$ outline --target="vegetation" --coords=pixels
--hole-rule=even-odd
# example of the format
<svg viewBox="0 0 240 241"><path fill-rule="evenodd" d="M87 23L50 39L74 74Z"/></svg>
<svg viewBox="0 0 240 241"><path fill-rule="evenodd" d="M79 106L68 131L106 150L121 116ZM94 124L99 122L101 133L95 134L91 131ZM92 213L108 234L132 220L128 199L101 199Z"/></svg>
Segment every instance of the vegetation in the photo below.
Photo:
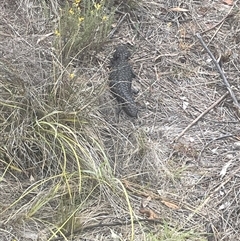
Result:
<svg viewBox="0 0 240 241"><path fill-rule="evenodd" d="M97 50L105 41L110 29L112 22L113 15L113 11L108 8L108 4L103 0L98 2L94 2L86 0L76 0L71 4L67 2L64 7L60 10L59 21L57 26L55 30L55 35L58 37L56 43L56 48L59 53L58 58L63 64L67 65L72 58L80 57L81 58L87 53L91 50Z"/></svg>
<svg viewBox="0 0 240 241"><path fill-rule="evenodd" d="M14 22L15 45L19 44L19 57L14 61L0 59L0 191L0 215L4 228L0 228L0 239L7 237L11 240L71 240L87 238L97 240L189 241L201 241L206 240L205 222L209 211L204 210L215 192L219 191L219 183L215 184L216 190L206 192L204 188L212 179L205 169L195 175L191 163L202 153L198 148L203 142L194 145L194 138L190 138L187 144L175 145L164 140L171 137L170 131L175 128L178 135L181 122L177 118L183 113L187 115L184 125L189 121L189 97L184 88L193 88L187 78L196 77L196 70L185 66L185 62L168 66L176 55L185 61L185 57L191 49L193 43L185 43L189 37L179 37L181 43L191 47L182 49L181 55L164 52L160 56L158 50L152 48L150 53L157 53L154 68L151 62L147 71L154 70L154 74L143 83L145 89L143 95L153 96L153 101L146 101L146 109L151 110L141 119L118 123L113 116L113 111L104 116L105 107L109 107L111 99L106 93L106 80L109 73L108 67L101 76L89 77L107 63L105 58L100 65L91 65L87 62L103 49L108 43L110 30L114 27L127 21L131 27L128 42L144 39L148 44L152 44L152 38L158 35L161 29L168 38L173 31L174 20L184 23L188 12L183 5L168 11L160 5L161 13L166 13L166 20L162 21L167 30L159 25L159 10L145 21L138 21L140 15L130 12L137 9L139 2L134 0L120 1L99 0L47 1L21 0L10 13L22 9L20 23L23 29L16 31L18 22ZM172 74L170 82L165 81L163 86L155 81L158 76L159 63L164 66L164 58L170 58L165 71L161 76ZM155 41L153 45L160 43L175 46L172 39ZM158 4L151 2L149 6L138 11L153 11ZM152 21L156 21L156 29L146 27ZM25 48L34 55L25 55L20 50ZM144 127L150 118L153 126ZM193 188L202 184L193 196ZM167 101L176 98L175 105ZM174 97L173 93L177 90L176 85L180 90ZM209 233L213 234L214 226L210 221L212 228ZM25 17L30 26L24 26ZM39 29L35 33L35 20ZM140 32L141 28L146 30L146 35ZM144 51L149 46L140 45ZM209 99L205 99L205 106L209 104ZM198 111L199 103L192 113ZM218 148L206 151L217 152ZM81 74L86 70L90 71L85 75ZM159 96L154 96L155 88ZM208 98L216 96L208 93ZM182 108L180 100L186 104ZM171 118L175 112L177 119ZM169 16L175 19L169 22ZM145 56L141 59L153 59ZM37 62L33 57L39 56ZM207 66L206 71L213 70ZM146 68L141 63L141 69ZM110 51L106 54L109 59ZM176 75L180 80L175 81ZM122 14L122 10L129 14ZM209 85L204 83L205 89ZM192 92L197 95L197 90ZM124 41L126 36L122 34Z"/></svg>
<svg viewBox="0 0 240 241"><path fill-rule="evenodd" d="M53 59L51 78L40 86L25 82L17 71L8 63L0 62L1 80L1 100L0 104L1 112L1 162L5 167L1 180L5 180L5 175L10 174L19 178L28 178L33 183L5 209L0 215L5 218L11 212L9 220L17 218L20 222L39 222L45 226L51 234L48 240L52 240L56 234L64 237L64 233L71 233L85 222L88 222L86 214L86 208L92 205L101 205L101 200L107 197L117 198L125 201L128 212L133 215L126 191L120 180L114 177L112 171L109 160L104 148L104 144L100 132L104 125L95 113L97 99L104 85L92 88L87 85L88 80L83 77L78 78L69 69L73 58L80 55L82 51L89 51L99 46L103 43L108 33L112 18L112 13L105 15L105 7L103 1L94 4L90 1L81 1L77 0L72 4L68 3L60 10L59 21L55 30L55 46L56 54ZM21 204L28 200L27 205L21 208ZM49 217L48 210L51 214Z"/></svg>

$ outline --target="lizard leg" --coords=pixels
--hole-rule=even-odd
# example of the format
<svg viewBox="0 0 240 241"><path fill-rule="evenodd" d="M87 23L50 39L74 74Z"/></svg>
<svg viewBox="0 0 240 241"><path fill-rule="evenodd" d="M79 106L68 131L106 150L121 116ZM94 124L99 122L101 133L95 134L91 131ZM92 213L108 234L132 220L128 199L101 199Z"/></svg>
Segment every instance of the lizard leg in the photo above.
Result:
<svg viewBox="0 0 240 241"><path fill-rule="evenodd" d="M121 105L122 104L117 104L115 111L116 116L117 120L117 123L119 123L119 118L121 110L122 110Z"/></svg>

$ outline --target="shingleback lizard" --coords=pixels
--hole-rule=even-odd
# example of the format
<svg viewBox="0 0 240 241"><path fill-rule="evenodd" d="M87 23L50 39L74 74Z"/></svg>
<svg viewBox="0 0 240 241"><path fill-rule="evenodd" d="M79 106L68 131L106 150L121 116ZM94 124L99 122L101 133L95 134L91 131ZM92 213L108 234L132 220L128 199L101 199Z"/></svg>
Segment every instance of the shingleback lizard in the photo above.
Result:
<svg viewBox="0 0 240 241"><path fill-rule="evenodd" d="M137 114L138 110L133 98L132 93L132 80L135 76L135 75L132 70L132 68L128 61L130 54L126 46L122 45L116 48L110 63L112 71L111 72L109 76L110 84L109 82L110 89L111 91L118 101L123 109L126 113L127 114L132 117L137 117Z"/></svg>

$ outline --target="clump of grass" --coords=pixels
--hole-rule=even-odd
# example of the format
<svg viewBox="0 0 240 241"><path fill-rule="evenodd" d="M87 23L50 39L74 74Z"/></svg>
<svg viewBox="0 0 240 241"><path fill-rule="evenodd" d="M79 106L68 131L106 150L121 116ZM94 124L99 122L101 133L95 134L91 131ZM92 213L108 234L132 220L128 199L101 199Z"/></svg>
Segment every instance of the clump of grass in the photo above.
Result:
<svg viewBox="0 0 240 241"><path fill-rule="evenodd" d="M85 223L90 223L98 212L98 206L102 200L108 199L108 204L112 203L113 212L118 203L125 203L122 208L128 210L132 218L133 215L126 191L120 180L113 176L112 171L101 136L101 127L107 128L106 123L102 123L96 111L97 107L96 101L105 85L88 86L86 78L81 77L77 78L69 68L72 58L81 53L83 49L93 49L105 40L111 21L111 15L105 15L104 1L94 4L89 1L76 1L71 5L67 3L60 13L59 23L56 32L56 43L55 47L57 55L52 54L53 58L52 66L53 72L49 73L48 80L38 85L24 81L16 70L8 63L0 62L0 109L1 113L0 164L5 168L0 180L7 178L9 174L19 180L30 180L30 184L18 194L15 199L9 200L9 205L1 211L1 218L6 224L13 222L17 226L35 224L47 229L46 233L51 241L57 234L63 236L72 232ZM92 215L86 215L85 210L92 206L97 207L92 211Z"/></svg>
<svg viewBox="0 0 240 241"><path fill-rule="evenodd" d="M72 5L67 2L60 11L59 20L55 32L55 50L52 54L52 72L48 72L47 81L41 80L41 84L37 85L25 81L18 72L9 63L0 62L0 118L1 122L0 153L0 164L3 170L0 181L6 180L11 176L15 178L22 188L13 198L2 192L8 205L0 208L1 219L6 225L14 223L15 228L24 229L25 236L35 228L37 234L44 229L45 236L41 236L41 240L53 240L57 235L64 237L66 241L70 235L80 228L94 223L96 217L104 211L111 215L120 213L119 208L129 214L131 221L134 216L128 195L121 181L113 176L112 168L101 135L101 128L108 128L107 124L99 116L97 103L98 97L104 89L104 83L89 87L88 80L75 74L71 67L72 59L98 47L104 42L112 21L112 12L107 12L105 2L80 1L75 0ZM134 240L134 230L132 221L129 239ZM56 3L52 2L56 13Z"/></svg>
<svg viewBox="0 0 240 241"><path fill-rule="evenodd" d="M58 37L56 43L56 48L59 52L59 55L63 63L68 63L70 59L78 57L79 58L83 58L86 53L92 50L98 49L105 41L110 29L112 21L113 16L113 12L107 8L107 3L103 0L94 3L94 2L86 0L73 0L75 1L71 4L67 2L63 8L61 9L58 24L55 30L55 35Z"/></svg>
<svg viewBox="0 0 240 241"><path fill-rule="evenodd" d="M101 122L94 110L97 106L95 101L101 90L101 85L97 88L89 87L85 79L77 79L65 69L60 75L54 76L51 81L40 86L33 86L25 82L20 76L9 64L0 62L0 86L1 92L0 103L1 117L0 161L5 170L1 177L2 181L10 174L17 178L31 180L30 186L26 189L15 199L11 200L11 204L1 212L1 216L5 223L11 222L18 223L39 223L48 229L50 240L58 234L64 237L64 233L71 233L85 222L91 222L92 216L82 216L86 209L94 204L97 210L92 210L93 215L97 215L100 200L106 198L115 205L120 199L132 216L131 206L128 200L128 196L121 182L113 176L111 167L101 139L101 126L106 128L106 124Z"/></svg>

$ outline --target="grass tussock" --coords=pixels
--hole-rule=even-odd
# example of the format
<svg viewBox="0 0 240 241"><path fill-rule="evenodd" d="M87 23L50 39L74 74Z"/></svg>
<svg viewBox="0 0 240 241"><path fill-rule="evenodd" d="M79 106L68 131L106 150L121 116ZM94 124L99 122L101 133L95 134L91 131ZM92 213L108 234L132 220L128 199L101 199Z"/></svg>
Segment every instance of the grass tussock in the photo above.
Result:
<svg viewBox="0 0 240 241"><path fill-rule="evenodd" d="M81 213L88 207L92 205L97 207L106 196L112 199L113 203L117 204L115 198L125 201L128 210L132 213L128 197L121 182L113 176L111 167L102 142L100 132L100 126L104 125L93 114L96 107L96 92L101 93L100 87L94 90L86 85L86 81L76 82L77 80L67 78L56 85L55 81L47 83L40 87L30 86L23 81L14 70L5 63L1 63L2 73L0 81L1 87L1 99L0 103L1 113L1 165L5 167L1 180L5 179L9 174L23 180L27 178L31 182L25 190L5 209L0 213L6 223L16 220L20 222L39 222L48 229L48 233L52 233L50 240L57 234L62 235L73 231L85 222L91 221L91 215L85 218L81 218ZM92 214L95 215L95 209Z"/></svg>
<svg viewBox="0 0 240 241"><path fill-rule="evenodd" d="M114 182L109 161L104 151L104 147L96 127L96 123L91 114L95 107L95 101L94 91L86 85L84 80L77 83L71 79L67 79L60 84L52 83L47 83L40 87L30 86L21 79L16 71L5 63L1 63L1 99L0 103L1 113L1 164L4 168L4 174L0 177L2 181L8 173L21 179L27 178L32 181L32 185L21 194L1 215L5 217L9 210L16 210L8 217L8 221L24 212L25 219L34 219L41 214L43 209L51 203L58 203L54 219L58 224L61 219L70 219L87 201L91 197L103 189L111 190ZM19 206L26 198L30 199L26 207ZM71 205L71 210L60 210L64 207ZM29 198L37 191L39 195ZM64 228L69 221L64 220ZM64 213L63 217L56 214Z"/></svg>

